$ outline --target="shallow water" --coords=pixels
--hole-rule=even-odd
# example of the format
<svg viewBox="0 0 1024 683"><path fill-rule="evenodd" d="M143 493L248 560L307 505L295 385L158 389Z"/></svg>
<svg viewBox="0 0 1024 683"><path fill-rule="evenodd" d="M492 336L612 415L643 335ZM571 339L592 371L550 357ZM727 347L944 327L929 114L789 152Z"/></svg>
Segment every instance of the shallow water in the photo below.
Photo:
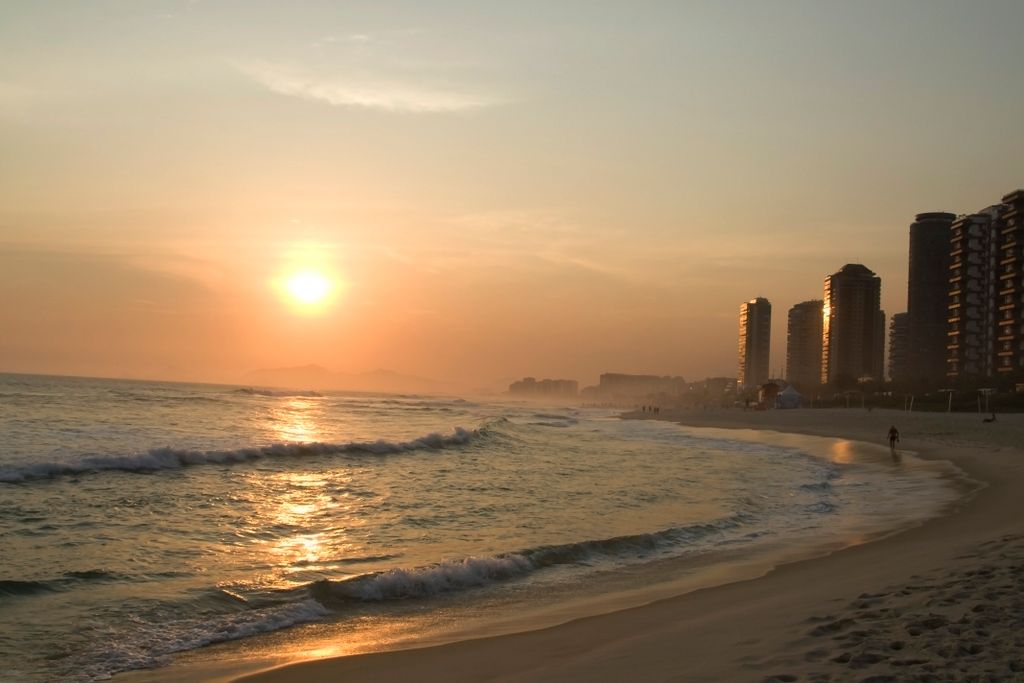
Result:
<svg viewBox="0 0 1024 683"><path fill-rule="evenodd" d="M774 552L784 543L835 543L933 514L956 494L936 470L842 457L842 442L747 438L653 421L623 421L605 411L417 396L323 395L216 386L0 375L0 671L16 681L97 681L119 671L164 665L176 653L265 634L319 633L366 648L399 638L399 633L467 618L501 620L556 601L626 589L638 580L668 580L685 562L710 566L734 556Z"/></svg>

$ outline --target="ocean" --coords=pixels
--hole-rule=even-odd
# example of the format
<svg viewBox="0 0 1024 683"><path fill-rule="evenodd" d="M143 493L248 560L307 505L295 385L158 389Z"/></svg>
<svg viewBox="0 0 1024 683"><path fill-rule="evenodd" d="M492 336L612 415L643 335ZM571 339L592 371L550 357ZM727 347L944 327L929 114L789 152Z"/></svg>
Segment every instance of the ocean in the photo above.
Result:
<svg viewBox="0 0 1024 683"><path fill-rule="evenodd" d="M243 387L0 374L0 681L101 681L119 672L170 665L174 658L291 648L296 653L315 638L320 654L366 651L459 632L473 635L559 621L591 611L641 603L682 577L792 551L823 552L931 517L958 498L953 479L941 466L908 458L860 457L845 441L695 429L653 420L620 420L616 411L466 398L273 390Z"/></svg>

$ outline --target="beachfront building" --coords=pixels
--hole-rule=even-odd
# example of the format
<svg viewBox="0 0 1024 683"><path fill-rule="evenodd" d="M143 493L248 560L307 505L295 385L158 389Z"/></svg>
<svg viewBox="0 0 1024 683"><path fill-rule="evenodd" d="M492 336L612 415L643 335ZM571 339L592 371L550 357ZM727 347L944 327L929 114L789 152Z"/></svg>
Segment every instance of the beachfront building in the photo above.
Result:
<svg viewBox="0 0 1024 683"><path fill-rule="evenodd" d="M665 376L619 373L605 373L600 376L598 385L584 388L581 393L587 400L617 403L626 403L641 400L655 400L664 401L675 400L686 392L687 386L685 379L679 376Z"/></svg>
<svg viewBox="0 0 1024 683"><path fill-rule="evenodd" d="M982 384L993 376L995 360L996 317L997 309L999 244L1002 222L1002 205L995 205L973 214L961 216L953 223L951 235L951 257L948 281L947 342L947 377L958 385Z"/></svg>
<svg viewBox="0 0 1024 683"><path fill-rule="evenodd" d="M849 388L861 381L883 379L885 316L880 307L881 279L862 264L848 264L825 279L824 289L821 378L822 384L831 384L837 388Z"/></svg>
<svg viewBox="0 0 1024 683"><path fill-rule="evenodd" d="M906 387L910 378L908 358L910 354L910 348L908 342L908 314L905 312L892 315L889 327L889 350L888 371L889 377L893 384L900 388Z"/></svg>
<svg viewBox="0 0 1024 683"><path fill-rule="evenodd" d="M909 230L909 259L907 313L907 344L914 352L906 358L904 383L921 390L939 389L946 384L947 360L946 336L948 312L948 289L951 229L956 215L944 212L918 213Z"/></svg>
<svg viewBox="0 0 1024 683"><path fill-rule="evenodd" d="M565 397L572 398L578 395L578 384L577 380L555 379L546 379L538 380L533 377L528 377L509 385L509 393L513 395L553 397Z"/></svg>
<svg viewBox="0 0 1024 683"><path fill-rule="evenodd" d="M819 385L821 374L822 333L822 318L823 304L822 300L809 300L794 305L788 313L786 369L786 381L804 391L810 390Z"/></svg>
<svg viewBox="0 0 1024 683"><path fill-rule="evenodd" d="M770 332L771 324L771 305L768 299L759 297L740 304L739 324L738 367L737 384L740 389L755 389L766 383L769 378Z"/></svg>
<svg viewBox="0 0 1024 683"><path fill-rule="evenodd" d="M947 377L959 386L971 387L994 383L1009 389L1024 384L1024 217L1024 190L1017 190L1004 196L1001 203L957 219L953 226L950 245L951 255L948 284L947 350Z"/></svg>
<svg viewBox="0 0 1024 683"><path fill-rule="evenodd" d="M999 281L995 370L1003 384L1013 382L1019 384L1024 381L1024 190L1017 190L1004 196L1001 217L999 252Z"/></svg>

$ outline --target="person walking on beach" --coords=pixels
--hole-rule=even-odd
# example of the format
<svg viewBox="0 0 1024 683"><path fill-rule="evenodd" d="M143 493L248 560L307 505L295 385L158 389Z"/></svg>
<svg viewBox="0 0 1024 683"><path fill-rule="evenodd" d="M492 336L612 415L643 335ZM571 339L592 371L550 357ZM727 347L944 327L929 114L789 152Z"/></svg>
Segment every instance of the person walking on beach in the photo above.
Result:
<svg viewBox="0 0 1024 683"><path fill-rule="evenodd" d="M899 441L899 433L896 427L894 425L890 427L888 433L888 437L891 450L895 451L895 446Z"/></svg>

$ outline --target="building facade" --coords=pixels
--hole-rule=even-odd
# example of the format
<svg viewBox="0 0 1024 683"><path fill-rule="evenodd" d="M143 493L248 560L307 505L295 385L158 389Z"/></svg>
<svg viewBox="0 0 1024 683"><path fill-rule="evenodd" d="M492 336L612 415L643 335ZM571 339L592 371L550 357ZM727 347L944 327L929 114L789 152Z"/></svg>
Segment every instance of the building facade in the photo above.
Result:
<svg viewBox="0 0 1024 683"><path fill-rule="evenodd" d="M677 395L685 391L686 383L684 377L674 376L644 375L620 373L605 373L600 376L598 386L594 388L598 394L610 397L641 397L658 394Z"/></svg>
<svg viewBox="0 0 1024 683"><path fill-rule="evenodd" d="M823 300L811 300L796 304L789 310L787 332L786 381L801 390L811 390L819 385L821 376L822 333L823 327L822 315L823 309Z"/></svg>
<svg viewBox="0 0 1024 683"><path fill-rule="evenodd" d="M950 245L951 255L948 283L947 353L947 376L953 383L969 387L995 384L1005 389L1024 387L1024 217L1024 190L1017 190L1004 196L1001 204L958 218L953 226Z"/></svg>
<svg viewBox="0 0 1024 683"><path fill-rule="evenodd" d="M889 350L888 371L889 377L893 384L901 388L906 386L910 381L909 360L910 350L908 332L908 314L904 312L892 315L889 327Z"/></svg>
<svg viewBox="0 0 1024 683"><path fill-rule="evenodd" d="M908 345L914 352L906 358L904 383L923 390L937 389L945 385L947 369L947 345L948 289L951 229L956 216L950 212L919 213L909 229L909 250L907 324Z"/></svg>
<svg viewBox="0 0 1024 683"><path fill-rule="evenodd" d="M1002 218L1000 229L996 352L995 369L1001 383L1024 383L1024 190L1017 190L1003 196Z"/></svg>
<svg viewBox="0 0 1024 683"><path fill-rule="evenodd" d="M884 367L885 314L880 308L881 279L862 264L847 264L840 270L826 278L824 288L821 382L838 387L850 387L863 380L882 380Z"/></svg>
<svg viewBox="0 0 1024 683"><path fill-rule="evenodd" d="M739 322L738 372L737 383L740 389L757 388L769 380L769 365L771 322L771 305L768 299L759 297L743 303L740 307Z"/></svg>
<svg viewBox="0 0 1024 683"><path fill-rule="evenodd" d="M952 226L950 247L951 256L948 285L947 344L947 377L955 383L983 383L994 375L997 309L999 249L1003 210L1000 204L975 213L959 217Z"/></svg>
<svg viewBox="0 0 1024 683"><path fill-rule="evenodd" d="M577 380L555 379L544 379L538 380L533 377L527 377L522 380L510 384L508 392L513 395L575 397L579 393Z"/></svg>

